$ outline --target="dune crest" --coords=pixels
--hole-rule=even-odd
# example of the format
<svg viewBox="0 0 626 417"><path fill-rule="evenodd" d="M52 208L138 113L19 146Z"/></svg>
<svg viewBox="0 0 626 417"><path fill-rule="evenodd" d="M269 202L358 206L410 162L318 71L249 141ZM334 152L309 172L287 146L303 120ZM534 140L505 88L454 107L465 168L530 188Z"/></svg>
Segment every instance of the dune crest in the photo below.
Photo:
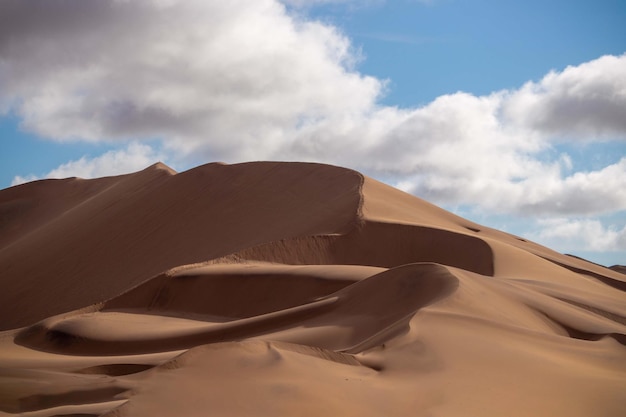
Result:
<svg viewBox="0 0 626 417"><path fill-rule="evenodd" d="M160 162L134 174L96 179L43 180L0 191L0 415L99 415L114 416L217 415L468 416L626 416L626 277L618 266L609 269L469 221L351 170L322 164L257 162L231 165L214 162L179 174Z"/></svg>

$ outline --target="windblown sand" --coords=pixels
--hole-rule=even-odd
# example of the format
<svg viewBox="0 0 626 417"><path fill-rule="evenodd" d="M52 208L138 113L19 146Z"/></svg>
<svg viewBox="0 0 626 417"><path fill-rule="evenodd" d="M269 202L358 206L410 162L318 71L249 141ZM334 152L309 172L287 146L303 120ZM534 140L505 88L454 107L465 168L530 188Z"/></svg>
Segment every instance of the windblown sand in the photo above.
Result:
<svg viewBox="0 0 626 417"><path fill-rule="evenodd" d="M90 180L75 179L37 181L0 191L0 415L47 416L63 415L84 416L504 416L626 416L626 275L471 222L351 170L325 165L297 163L251 163L234 165L210 164L178 174L160 163L134 174Z"/></svg>

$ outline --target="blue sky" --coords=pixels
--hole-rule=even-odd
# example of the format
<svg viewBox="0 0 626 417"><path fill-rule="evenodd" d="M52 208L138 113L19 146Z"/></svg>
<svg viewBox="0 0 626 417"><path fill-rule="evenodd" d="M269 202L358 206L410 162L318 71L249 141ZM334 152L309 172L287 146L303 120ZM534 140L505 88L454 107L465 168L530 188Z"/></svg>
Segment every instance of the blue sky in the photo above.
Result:
<svg viewBox="0 0 626 417"><path fill-rule="evenodd" d="M626 4L622 1L557 1L540 1L474 0L466 1L444 0L426 2L401 0L397 1L376 2L358 7L347 7L340 2L312 9L312 15L342 28L367 57L360 66L362 72L391 80L391 89L385 102L392 105L411 106L431 101L438 96L460 90L480 95L503 89L517 88L529 80L538 80L552 69L562 69L569 65L576 65L608 54L621 55L626 49L626 29L623 23L626 16Z"/></svg>
<svg viewBox="0 0 626 417"><path fill-rule="evenodd" d="M320 0L158 1L62 1L4 0L0 6L0 188L36 178L110 175L138 170L160 159L179 171L213 160L236 162L266 159L320 161L354 168L474 220L607 265L626 264L626 56L626 4L622 1L371 0Z"/></svg>

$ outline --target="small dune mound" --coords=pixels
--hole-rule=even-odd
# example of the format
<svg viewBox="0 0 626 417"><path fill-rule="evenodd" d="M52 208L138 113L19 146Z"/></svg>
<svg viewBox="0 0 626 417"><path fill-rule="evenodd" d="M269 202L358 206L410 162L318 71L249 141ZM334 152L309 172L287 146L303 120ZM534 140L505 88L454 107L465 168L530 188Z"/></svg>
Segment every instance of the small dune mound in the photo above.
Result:
<svg viewBox="0 0 626 417"><path fill-rule="evenodd" d="M626 266L622 265L614 265L608 268L612 270L623 274L626 274Z"/></svg>

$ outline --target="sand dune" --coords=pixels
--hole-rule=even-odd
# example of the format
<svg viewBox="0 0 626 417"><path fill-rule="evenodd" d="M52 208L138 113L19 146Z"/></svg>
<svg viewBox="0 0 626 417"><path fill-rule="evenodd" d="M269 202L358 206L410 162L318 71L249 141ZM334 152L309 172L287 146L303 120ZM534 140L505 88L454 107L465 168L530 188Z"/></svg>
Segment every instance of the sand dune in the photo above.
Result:
<svg viewBox="0 0 626 417"><path fill-rule="evenodd" d="M319 164L287 163L249 163L235 165L209 164L178 174L160 163L131 175L88 180L76 179L36 181L0 191L0 415L165 416L266 416L289 415L314 416L626 416L626 277L618 266L609 269L471 222L351 170Z"/></svg>

